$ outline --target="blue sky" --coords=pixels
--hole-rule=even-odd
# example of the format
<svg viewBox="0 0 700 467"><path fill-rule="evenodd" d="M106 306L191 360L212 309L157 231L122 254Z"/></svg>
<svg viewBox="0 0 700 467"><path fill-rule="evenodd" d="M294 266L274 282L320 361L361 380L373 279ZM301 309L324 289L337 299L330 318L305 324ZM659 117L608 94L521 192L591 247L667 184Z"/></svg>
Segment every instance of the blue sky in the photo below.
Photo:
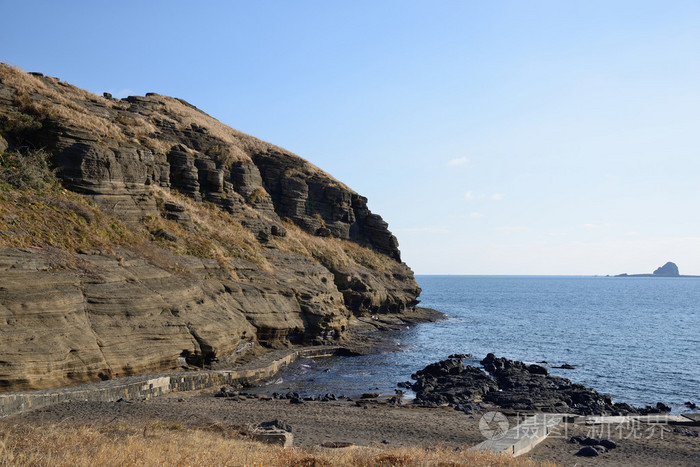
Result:
<svg viewBox="0 0 700 467"><path fill-rule="evenodd" d="M298 153L369 198L371 209L383 216L398 237L404 259L418 274L605 274L649 272L669 260L677 262L682 274L700 274L700 161L700 1L374 1L330 2L326 1L184 2L42 2L1 0L4 22L0 32L0 60L30 71L41 71L97 93L108 91L119 97L151 91L183 98L227 124Z"/></svg>

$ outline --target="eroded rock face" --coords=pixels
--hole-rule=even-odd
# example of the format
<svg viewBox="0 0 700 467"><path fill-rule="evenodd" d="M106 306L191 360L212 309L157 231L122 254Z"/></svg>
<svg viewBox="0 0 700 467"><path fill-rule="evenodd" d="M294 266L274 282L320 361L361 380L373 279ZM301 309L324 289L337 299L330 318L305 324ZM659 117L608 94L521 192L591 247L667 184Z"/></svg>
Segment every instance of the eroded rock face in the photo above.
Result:
<svg viewBox="0 0 700 467"><path fill-rule="evenodd" d="M42 126L31 135L31 140L51 149L54 155L53 161L68 188L90 195L104 210L133 223L143 216L157 214L150 190L152 185L175 189L198 201L204 198L233 213L241 200L263 213L269 221L279 223L280 217L286 217L311 234L352 240L368 245L400 262L398 243L380 216L369 211L366 199L307 161L283 149L227 127L184 101L151 93L144 97L134 95L122 100L84 96L85 92L50 77L32 76L36 83L52 92L27 93L11 87L11 83L0 83L0 118L25 110L38 102L49 102L56 108L66 108L66 100L91 116L91 120L82 119L84 114L66 118L40 115Z"/></svg>
<svg viewBox="0 0 700 467"><path fill-rule="evenodd" d="M420 293L420 289L413 279L413 272L404 264L398 264L393 270L379 273L366 268L356 267L328 266L334 277L335 284L343 296L347 306L358 314L399 313L412 308L419 303L417 298ZM415 297L411 300L407 300L408 297Z"/></svg>
<svg viewBox="0 0 700 467"><path fill-rule="evenodd" d="M53 163L57 166L64 181L71 189L91 196L103 210L129 222L136 222L144 216L157 214L155 200L150 194L150 185L156 178L163 183L167 180L169 166L163 163L158 163L150 149L124 143L108 145L98 142L93 134L87 131L73 127L59 127L59 122L51 121L46 125L54 125L47 137L53 137Z"/></svg>
<svg viewBox="0 0 700 467"><path fill-rule="evenodd" d="M260 263L234 256L225 262L170 253L156 242L181 242L180 237L166 228L154 229L151 242L137 247L119 246L91 252L6 248L0 243L0 390L40 388L175 368L184 363L198 365L212 361L232 361L248 343L276 347L299 343L330 343L340 338L353 314L401 313L415 307L420 291L409 267L401 263L398 242L380 216L369 211L366 199L305 160L285 150L229 128L184 101L151 93L119 100L95 96L59 80L38 74L29 75L0 63L0 151L29 146L46 148L64 186L93 200L101 211L139 230L147 219L163 218L177 223L188 233L198 233L198 218L179 201L158 199L154 192L179 192L196 203L210 203L253 234L259 243ZM372 267L352 261L338 261L297 251L289 245L283 250L276 241L297 227L322 241L348 240L380 253L382 267Z"/></svg>
<svg viewBox="0 0 700 467"><path fill-rule="evenodd" d="M0 365L0 388L17 390L66 384L150 372L176 369L180 366L179 357L196 366L214 361L235 361L236 351L249 342L278 345L286 341L309 343L332 341L347 324L348 312L328 270L313 261L274 252L269 260L278 268L275 274L263 271L251 264L238 266L240 278L235 281L216 261L192 257L164 257L161 261L177 261L182 271L178 274L138 257L137 251L121 250L118 257L108 254L80 254L69 260L79 262L79 269L69 269L60 256L45 250L0 249L0 330L2 354Z"/></svg>

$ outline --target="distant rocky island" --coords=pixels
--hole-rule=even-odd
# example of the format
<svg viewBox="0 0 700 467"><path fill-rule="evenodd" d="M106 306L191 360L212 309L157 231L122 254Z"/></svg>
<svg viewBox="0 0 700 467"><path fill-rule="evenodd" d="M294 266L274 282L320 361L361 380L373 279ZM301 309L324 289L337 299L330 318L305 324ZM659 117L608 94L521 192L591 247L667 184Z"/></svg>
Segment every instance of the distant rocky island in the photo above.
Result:
<svg viewBox="0 0 700 467"><path fill-rule="evenodd" d="M672 262L667 262L662 266L656 269L650 274L629 274L625 273L614 276L616 277L700 277L698 276L680 275L678 266Z"/></svg>

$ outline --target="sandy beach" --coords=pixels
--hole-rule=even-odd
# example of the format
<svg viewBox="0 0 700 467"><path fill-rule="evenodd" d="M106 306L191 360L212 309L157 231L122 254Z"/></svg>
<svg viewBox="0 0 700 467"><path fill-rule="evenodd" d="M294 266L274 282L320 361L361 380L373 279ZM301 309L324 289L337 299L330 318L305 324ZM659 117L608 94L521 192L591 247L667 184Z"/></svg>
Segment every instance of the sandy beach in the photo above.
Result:
<svg viewBox="0 0 700 467"><path fill-rule="evenodd" d="M685 430L698 432L699 427L681 427L668 424L618 424L587 426L568 423L560 426L557 432L551 434L532 451L526 455L535 460L548 460L566 466L696 466L700 464L700 438L684 434ZM573 455L582 447L568 442L571 437L578 435L609 438L619 444L617 448L594 458L577 457Z"/></svg>
<svg viewBox="0 0 700 467"><path fill-rule="evenodd" d="M401 446L442 447L461 450L485 440L479 429L480 412L470 415L445 407L425 408L410 405L394 406L383 402L361 401L308 401L301 404L292 404L287 400L262 400L257 397L245 398L226 398L214 397L216 390L178 393L147 401L93 402L74 402L61 404L8 417L0 421L0 426L24 425L39 426L54 424L107 428L111 425L147 426L160 423L192 428L225 427L243 432L260 423L277 419L293 426L294 446L313 447L326 442L348 442L360 446L397 447ZM601 427L566 424L526 455L538 461L553 461L560 465L619 465L654 466L663 465L692 466L700 464L700 438L673 431L675 426L639 424L634 431L611 431L608 437L618 443L618 448L592 459L574 456L580 447L567 441L576 434L590 435L601 434ZM698 430L696 426L685 430ZM515 419L511 417L509 421L512 425Z"/></svg>

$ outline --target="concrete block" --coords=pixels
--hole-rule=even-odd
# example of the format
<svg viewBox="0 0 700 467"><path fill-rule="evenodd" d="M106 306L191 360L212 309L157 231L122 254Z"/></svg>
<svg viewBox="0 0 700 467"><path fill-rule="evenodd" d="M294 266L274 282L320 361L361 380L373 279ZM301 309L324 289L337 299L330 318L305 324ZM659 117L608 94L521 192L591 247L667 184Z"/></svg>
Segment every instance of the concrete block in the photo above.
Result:
<svg viewBox="0 0 700 467"><path fill-rule="evenodd" d="M256 430L251 434L251 438L256 441L270 444L279 445L285 448L293 446L293 434L282 430Z"/></svg>

